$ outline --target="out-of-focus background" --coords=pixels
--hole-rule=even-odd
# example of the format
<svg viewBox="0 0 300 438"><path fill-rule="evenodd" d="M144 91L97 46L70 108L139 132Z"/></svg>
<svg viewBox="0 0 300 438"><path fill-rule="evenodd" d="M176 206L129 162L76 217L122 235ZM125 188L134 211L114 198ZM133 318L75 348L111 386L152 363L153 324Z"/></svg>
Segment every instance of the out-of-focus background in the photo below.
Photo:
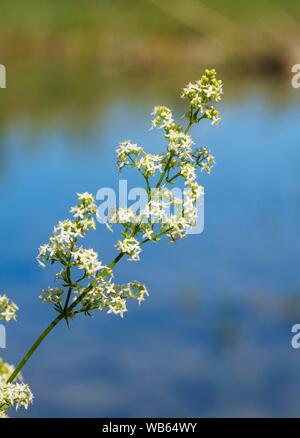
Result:
<svg viewBox="0 0 300 438"><path fill-rule="evenodd" d="M206 123L193 131L194 137L214 150L217 162L213 176L201 178L206 190L205 232L171 246L166 242L145 248L140 264L124 263L117 268L117 281L124 282L135 278L146 283L150 290L150 298L140 308L133 304L123 320L104 314L76 320L69 330L63 325L54 332L36 354L23 372L35 395L35 403L28 415L34 417L63 416L162 416L300 416L300 351L291 348L291 326L300 322L300 172L299 91L291 87L291 66L300 62L300 6L297 0L259 0L250 2L234 0L107 0L99 1L1 0L0 61L7 68L7 89L0 89L0 285L20 306L18 322L7 327L8 348L1 353L8 362L16 363L35 337L53 316L51 309L39 303L38 296L42 288L52 284L51 273L39 269L35 260L38 246L47 240L55 223L66 217L78 191L96 192L99 187L117 185L115 148L119 141L129 138L152 150L164 142L161 134L149 130L151 109L158 104L167 104L180 116L185 107L178 97L181 89L187 82L199 78L204 67L215 67L225 82L225 94L221 109L224 119L218 128ZM106 262L113 254L113 236L100 225L92 243ZM133 175L132 187L138 182Z"/></svg>

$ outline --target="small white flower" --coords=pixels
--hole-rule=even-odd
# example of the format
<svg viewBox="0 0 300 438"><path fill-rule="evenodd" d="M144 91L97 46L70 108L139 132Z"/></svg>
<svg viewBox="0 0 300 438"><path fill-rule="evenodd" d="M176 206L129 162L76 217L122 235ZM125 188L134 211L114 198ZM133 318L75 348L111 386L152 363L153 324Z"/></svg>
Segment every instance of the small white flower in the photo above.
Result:
<svg viewBox="0 0 300 438"><path fill-rule="evenodd" d="M148 238L146 239L152 240L154 232L152 228L151 228L147 223L145 227L143 227L143 238Z"/></svg>
<svg viewBox="0 0 300 438"><path fill-rule="evenodd" d="M171 152L177 156L181 157L182 158L189 159L191 156L191 151L194 143L193 142L191 137L183 132L177 129L171 129L166 135L167 139L169 140L168 149Z"/></svg>
<svg viewBox="0 0 300 438"><path fill-rule="evenodd" d="M122 319L124 315L124 313L128 310L126 306L126 299L123 298L119 296L115 296L117 297L113 297L108 306L108 314L112 313L116 315L120 315Z"/></svg>
<svg viewBox="0 0 300 438"><path fill-rule="evenodd" d="M134 210L130 208L121 208L117 209L114 209L110 214L108 218L108 221L113 224L135 224L139 221L139 217L138 216Z"/></svg>
<svg viewBox="0 0 300 438"><path fill-rule="evenodd" d="M163 128L164 129L168 131L174 124L174 122L171 110L165 106L156 106L151 114L152 116L153 114L154 118L152 122L152 128L157 127Z"/></svg>
<svg viewBox="0 0 300 438"><path fill-rule="evenodd" d="M81 247L80 247L73 251L72 254L75 265L76 266L80 269L84 270L88 276L95 277L96 277L98 271L104 267L100 261L98 259L98 255L92 248L88 249L85 249Z"/></svg>
<svg viewBox="0 0 300 438"><path fill-rule="evenodd" d="M124 240L119 240L116 245L117 248L120 252L128 254L130 256L130 260L134 261L138 261L140 259L140 255L141 249L139 242L133 237L129 238L125 238Z"/></svg>
<svg viewBox="0 0 300 438"><path fill-rule="evenodd" d="M43 290L40 296L38 297L40 298L42 302L52 304L61 304L62 302L63 290L60 288L54 288L48 287L47 289Z"/></svg>
<svg viewBox="0 0 300 438"><path fill-rule="evenodd" d="M223 84L221 80L217 80L216 76L216 72L213 68L212 70L206 69L204 74L199 81L197 81L194 83L189 83L183 90L181 97L188 99L193 108L199 109L203 115L212 120L212 124L216 124L221 120L218 116L219 112L216 110L212 104L213 102L217 102L221 100L223 93Z"/></svg>
<svg viewBox="0 0 300 438"><path fill-rule="evenodd" d="M8 322L12 320L16 320L16 315L18 308L16 304L9 300L9 298L5 295L0 295L0 319L4 320Z"/></svg>
<svg viewBox="0 0 300 438"><path fill-rule="evenodd" d="M195 182L196 180L196 169L194 165L190 163L183 163L181 167L181 173L182 175L185 179L187 184L189 185Z"/></svg>
<svg viewBox="0 0 300 438"><path fill-rule="evenodd" d="M0 383L0 403L1 409L5 412L12 407L18 408L23 407L27 409L29 405L33 402L33 396L29 386L23 383Z"/></svg>
<svg viewBox="0 0 300 438"><path fill-rule="evenodd" d="M81 202L85 204L93 204L95 201L94 196L91 194L87 192L83 192L85 193L79 193L77 194L79 202Z"/></svg>
<svg viewBox="0 0 300 438"><path fill-rule="evenodd" d="M131 158L133 160L132 156L137 157L142 153L144 152L144 149L136 144L131 143L129 139L119 144L119 147L117 148L118 162L118 166L120 171L124 166L128 164L132 164Z"/></svg>
<svg viewBox="0 0 300 438"><path fill-rule="evenodd" d="M161 166L162 156L159 155L147 154L142 157L136 162L136 167L142 171L146 176L154 176L156 172L156 170L161 170Z"/></svg>
<svg viewBox="0 0 300 438"><path fill-rule="evenodd" d="M72 250L73 250L78 239L83 237L91 230L96 230L96 225L93 216L96 212L97 208L93 195L86 192L87 193L78 194L78 199L79 203L77 206L70 208L76 220L66 220L60 221L54 229L53 233L49 240L49 243L43 245L39 248L39 252L37 258L39 265L44 268L47 262L61 261L69 258Z"/></svg>

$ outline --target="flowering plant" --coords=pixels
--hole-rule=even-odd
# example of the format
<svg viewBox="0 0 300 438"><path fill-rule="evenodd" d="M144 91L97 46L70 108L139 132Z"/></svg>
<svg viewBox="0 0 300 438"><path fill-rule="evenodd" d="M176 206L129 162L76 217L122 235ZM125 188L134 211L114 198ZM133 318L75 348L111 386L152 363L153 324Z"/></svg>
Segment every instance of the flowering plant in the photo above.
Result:
<svg viewBox="0 0 300 438"><path fill-rule="evenodd" d="M148 200L144 208L138 214L129 208L116 208L110 212L108 227L121 226L121 238L116 243L117 255L110 263L104 264L93 249L84 247L79 243L88 233L96 229L95 217L97 208L93 195L86 193L78 194L78 203L70 211L73 217L59 222L48 242L40 247L37 259L40 266L45 268L47 264L56 265L58 269L55 278L55 286L43 290L40 296L42 302L52 305L57 314L55 318L36 340L15 369L0 359L0 416L4 417L11 407L27 407L33 401L33 396L28 386L22 382L21 371L34 352L51 331L64 319L68 324L79 314L91 315L94 310L103 311L123 317L127 309L127 299L136 299L140 305L148 295L147 287L135 280L125 284L115 284L113 269L118 262L125 257L132 261L139 261L143 246L148 242L157 242L165 235L173 242L186 236L189 229L195 225L197 212L196 201L204 194L204 189L197 181L197 169L210 173L215 161L213 156L206 147L197 148L189 134L190 128L204 119L209 119L214 126L220 121L219 113L214 104L222 99L223 89L222 81L217 79L215 70L206 70L200 80L189 84L184 88L181 97L188 100L188 110L184 117L186 124L185 128L175 121L171 110L163 105L155 107L153 113L152 128L162 128L167 144L165 152L160 154L149 154L141 147L128 140L121 143L117 150L119 171L126 167L134 168L141 174L145 182ZM8 321L16 319L17 306L4 295L0 297L0 318ZM185 186L185 201L175 196L170 188L179 177ZM166 207L179 207L176 213L167 214Z"/></svg>

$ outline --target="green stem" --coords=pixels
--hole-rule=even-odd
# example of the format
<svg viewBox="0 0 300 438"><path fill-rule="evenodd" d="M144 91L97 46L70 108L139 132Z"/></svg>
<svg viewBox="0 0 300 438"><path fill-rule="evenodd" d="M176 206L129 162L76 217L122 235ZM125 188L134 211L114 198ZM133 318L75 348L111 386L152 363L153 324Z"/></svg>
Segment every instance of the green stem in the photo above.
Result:
<svg viewBox="0 0 300 438"><path fill-rule="evenodd" d="M69 285L69 287L66 300L64 307L64 313L66 318L66 313L68 308L69 302L72 293L73 287L72 288L71 269L71 254L73 250L75 244L75 240L71 246L71 249L70 254L68 259L66 272L67 278ZM67 318L66 319L67 321Z"/></svg>
<svg viewBox="0 0 300 438"><path fill-rule="evenodd" d="M171 230L172 230L172 227L169 227L169 228L162 231L153 236L154 239L156 239L167 233ZM140 242L140 246L141 246L150 241L150 240L151 239L148 238L144 239L144 240Z"/></svg>
<svg viewBox="0 0 300 438"><path fill-rule="evenodd" d="M172 177L173 178L167 179L167 182L170 183L175 180L175 179L181 175L181 174L180 170L179 172Z"/></svg>
<svg viewBox="0 0 300 438"><path fill-rule="evenodd" d="M72 292L72 287L69 287L66 300L64 308L65 317L67 312L68 307Z"/></svg>
<svg viewBox="0 0 300 438"><path fill-rule="evenodd" d="M68 313L76 307L93 287L97 284L99 280L103 275L100 274L85 290L73 303L53 320L41 334L37 339L32 345L28 351L24 356L8 379L6 383L12 383L19 374L28 361L39 346L55 327L59 324L61 320L65 318L65 314ZM124 255L124 253L119 253L118 256L108 265L111 269L119 262Z"/></svg>
<svg viewBox="0 0 300 438"><path fill-rule="evenodd" d="M191 120L190 119L189 123L186 128L184 132L184 134L187 134L189 130L193 124L193 121Z"/></svg>
<svg viewBox="0 0 300 438"><path fill-rule="evenodd" d="M156 185L156 188L159 188L169 168L171 161L174 156L174 152L171 152L168 160L160 177ZM189 121L189 122L184 131L184 134L187 134L194 122L193 119L193 115L191 110L191 115Z"/></svg>
<svg viewBox="0 0 300 438"><path fill-rule="evenodd" d="M100 274L84 291L69 307L68 310L68 312L73 310L82 300L97 284L100 281L98 280L104 276ZM119 253L117 257L108 265L109 268L113 268L121 259L125 254L126 253Z"/></svg>
<svg viewBox="0 0 300 438"><path fill-rule="evenodd" d="M16 377L17 377L24 366L28 361L32 355L42 342L47 336L56 326L64 317L64 316L65 315L61 314L56 317L42 333L37 339L25 355L7 381L7 383L12 383Z"/></svg>
<svg viewBox="0 0 300 438"><path fill-rule="evenodd" d="M165 175L168 170L169 166L174 155L173 151L172 153L171 151L169 158L161 175L156 185L156 188L159 188L163 180Z"/></svg>

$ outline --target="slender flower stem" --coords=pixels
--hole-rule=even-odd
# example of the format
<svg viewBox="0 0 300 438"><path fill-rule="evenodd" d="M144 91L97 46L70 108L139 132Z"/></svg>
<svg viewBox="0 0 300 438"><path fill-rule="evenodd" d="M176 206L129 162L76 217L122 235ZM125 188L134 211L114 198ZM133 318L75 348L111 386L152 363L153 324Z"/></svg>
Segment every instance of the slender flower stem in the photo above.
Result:
<svg viewBox="0 0 300 438"><path fill-rule="evenodd" d="M68 310L68 312L73 310L82 300L97 284L99 280L100 279L104 276L100 273L100 274L84 291L69 307ZM125 254L125 253L120 252L116 258L108 265L109 268L113 268L121 259Z"/></svg>
<svg viewBox="0 0 300 438"><path fill-rule="evenodd" d="M193 121L191 120L190 119L189 123L186 128L184 132L184 134L187 134L189 130L193 124Z"/></svg>
<svg viewBox="0 0 300 438"><path fill-rule="evenodd" d="M69 303L73 288L71 287L69 287L66 300L64 308L65 317L66 315Z"/></svg>
<svg viewBox="0 0 300 438"><path fill-rule="evenodd" d="M34 343L25 355L7 381L7 383L12 383L16 377L17 377L24 366L30 358L35 351L47 336L56 326L64 317L64 315L63 314L59 314L49 325L41 334Z"/></svg>
<svg viewBox="0 0 300 438"><path fill-rule="evenodd" d="M171 230L172 230L172 227L169 228L158 233L152 237L152 241L154 239L156 239L167 233ZM146 243L150 241L150 240L151 239L148 238L144 239L144 240L140 242L140 246L142 246Z"/></svg>
<svg viewBox="0 0 300 438"><path fill-rule="evenodd" d="M67 318L67 313L66 313L68 308L69 302L72 293L73 287L72 288L71 270L71 254L68 259L68 263L66 271L67 279L70 286L69 287L65 304L64 308L64 312L66 319L66 321L68 321ZM75 240L71 247L71 252L74 248Z"/></svg>
<svg viewBox="0 0 300 438"><path fill-rule="evenodd" d="M32 345L28 351L24 356L7 381L7 383L12 383L26 364L36 350L39 346L50 333L65 317L65 315L72 311L82 300L93 287L97 284L99 279L104 276L100 274L85 290L72 304L55 318L46 328ZM112 268L121 260L125 253L119 253L108 266Z"/></svg>
<svg viewBox="0 0 300 438"><path fill-rule="evenodd" d="M181 171L179 172L172 177L173 178L167 179L168 184L169 183L170 183L174 181L175 179L181 175Z"/></svg>
<svg viewBox="0 0 300 438"><path fill-rule="evenodd" d="M159 188L163 180L165 175L168 170L169 166L174 155L175 154L171 152L169 158L161 175L159 180L156 185L156 188Z"/></svg>
<svg viewBox="0 0 300 438"><path fill-rule="evenodd" d="M174 154L175 153L171 152L168 160L158 181L156 185L156 188L159 188L168 170ZM187 134L189 130L193 124L193 118L192 114L191 114L188 125L186 127L184 131L184 134Z"/></svg>

